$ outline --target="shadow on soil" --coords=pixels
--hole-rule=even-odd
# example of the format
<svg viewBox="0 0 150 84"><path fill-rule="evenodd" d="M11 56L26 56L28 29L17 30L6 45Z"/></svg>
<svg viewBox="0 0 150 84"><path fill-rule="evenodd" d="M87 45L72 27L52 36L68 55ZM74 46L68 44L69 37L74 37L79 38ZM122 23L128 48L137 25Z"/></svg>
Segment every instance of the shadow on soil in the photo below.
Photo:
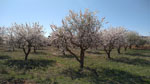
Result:
<svg viewBox="0 0 150 84"><path fill-rule="evenodd" d="M150 55L146 55L138 53L127 53L125 54L131 56L144 57L150 57Z"/></svg>
<svg viewBox="0 0 150 84"><path fill-rule="evenodd" d="M149 80L148 82L148 78L134 75L128 72L123 71L115 69L103 68L97 69L93 69L86 67L88 68L86 68L81 72L78 71L73 69L69 68L63 71L62 73L64 76L71 77L72 80L83 78L84 78L88 79L86 80L93 83L91 84L149 84L150 82Z"/></svg>
<svg viewBox="0 0 150 84"><path fill-rule="evenodd" d="M50 66L54 66L52 65L56 64L56 61L52 60L48 60L44 59L43 60L41 59L39 60L26 60L28 61L20 60L9 60L5 62L5 66L6 65L10 67L14 67L18 69L31 69L40 68L44 68Z"/></svg>
<svg viewBox="0 0 150 84"><path fill-rule="evenodd" d="M111 59L111 61L118 62L125 63L133 65L137 65L146 66L150 66L150 61L142 59L137 58L133 59L130 59L126 57L123 57L119 58L115 58Z"/></svg>
<svg viewBox="0 0 150 84"><path fill-rule="evenodd" d="M6 55L0 55L0 60L8 59L12 58L10 56Z"/></svg>

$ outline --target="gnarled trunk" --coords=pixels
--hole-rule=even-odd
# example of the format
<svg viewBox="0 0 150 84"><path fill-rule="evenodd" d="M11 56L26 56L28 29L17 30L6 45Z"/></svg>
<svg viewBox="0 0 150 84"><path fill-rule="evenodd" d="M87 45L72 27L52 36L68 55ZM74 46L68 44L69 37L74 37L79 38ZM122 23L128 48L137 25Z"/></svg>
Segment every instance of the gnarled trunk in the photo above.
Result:
<svg viewBox="0 0 150 84"><path fill-rule="evenodd" d="M26 48L28 49L27 52L25 48L23 48L23 50L25 54L25 61L27 61L29 53L30 53L31 49L31 47Z"/></svg>
<svg viewBox="0 0 150 84"><path fill-rule="evenodd" d="M127 46L126 47L125 45L124 50L127 51Z"/></svg>
<svg viewBox="0 0 150 84"><path fill-rule="evenodd" d="M34 46L34 53L36 53L37 48Z"/></svg>
<svg viewBox="0 0 150 84"><path fill-rule="evenodd" d="M64 50L62 50L62 53L65 57L66 54Z"/></svg>
<svg viewBox="0 0 150 84"><path fill-rule="evenodd" d="M110 54L111 50L108 50L104 49L106 53L108 58L111 59Z"/></svg>
<svg viewBox="0 0 150 84"><path fill-rule="evenodd" d="M111 59L110 54L110 52L108 52L107 55L109 59Z"/></svg>
<svg viewBox="0 0 150 84"><path fill-rule="evenodd" d="M120 54L120 52L121 48L119 46L117 49L118 54Z"/></svg>
<svg viewBox="0 0 150 84"><path fill-rule="evenodd" d="M85 50L81 49L80 56L80 69L82 70L84 67L84 62Z"/></svg>
<svg viewBox="0 0 150 84"><path fill-rule="evenodd" d="M81 49L80 52L80 58L74 53L66 46L66 50L75 57L78 62L80 63L80 71L82 71L84 67L84 59L85 53L85 49L81 48L79 49Z"/></svg>
<svg viewBox="0 0 150 84"><path fill-rule="evenodd" d="M132 49L132 45L129 45L129 48Z"/></svg>

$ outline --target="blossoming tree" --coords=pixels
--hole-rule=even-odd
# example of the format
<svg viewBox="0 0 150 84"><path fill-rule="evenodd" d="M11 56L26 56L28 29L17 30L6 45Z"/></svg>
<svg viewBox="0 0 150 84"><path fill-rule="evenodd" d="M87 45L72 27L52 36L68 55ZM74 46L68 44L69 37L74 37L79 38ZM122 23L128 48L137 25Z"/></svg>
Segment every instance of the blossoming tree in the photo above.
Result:
<svg viewBox="0 0 150 84"><path fill-rule="evenodd" d="M31 51L31 47L33 47L35 43L36 42L34 41L38 39L36 38L42 35L43 35L43 29L42 31L43 27L44 26L40 26L39 23L35 23L37 22L33 23L33 25L27 24L23 25L25 24L18 25L20 24L14 24L14 26L15 30L14 30L16 38L20 41L21 45L20 43L20 47L23 49L25 56L25 60L29 59L28 58L28 56Z"/></svg>
<svg viewBox="0 0 150 84"><path fill-rule="evenodd" d="M115 31L119 33L120 32L120 34L118 36L118 38L115 43L115 46L117 49L118 54L122 53L120 52L121 48L121 47L125 47L126 49L127 42L127 38L126 34L127 30L123 27L119 26L121 27L117 27L118 29L118 31Z"/></svg>
<svg viewBox="0 0 150 84"><path fill-rule="evenodd" d="M114 49L116 43L120 41L121 39L122 41L122 36L125 31L125 29L123 28L118 27L118 28L111 27L109 28L104 30L100 32L100 43L102 47L103 45L104 50L106 53L109 59L111 58L110 55L111 50L112 52L112 49Z"/></svg>
<svg viewBox="0 0 150 84"><path fill-rule="evenodd" d="M70 10L70 12L68 16L63 20L62 21L62 27L58 27L54 25L51 25L52 30L53 28L53 34L52 32L51 38L56 42L55 45L59 45L63 46L59 48L65 48L65 50L69 52L69 53L73 55L80 64L81 71L83 69L84 65L84 63L85 51L89 48L93 46L98 38L98 33L102 25L103 20L104 22L104 17L100 22L94 12L90 12L87 10L86 9L84 13L81 12L81 10L79 14L74 12ZM75 48L81 49L80 50L80 55L78 58L78 55L72 50Z"/></svg>

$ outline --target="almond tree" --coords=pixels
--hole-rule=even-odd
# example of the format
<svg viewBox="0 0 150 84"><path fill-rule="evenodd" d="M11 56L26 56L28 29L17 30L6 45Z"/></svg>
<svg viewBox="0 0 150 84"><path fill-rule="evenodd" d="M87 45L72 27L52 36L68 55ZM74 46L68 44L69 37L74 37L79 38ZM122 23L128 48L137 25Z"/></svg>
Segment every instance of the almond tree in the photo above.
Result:
<svg viewBox="0 0 150 84"><path fill-rule="evenodd" d="M147 38L147 44L150 45L150 35L148 35Z"/></svg>
<svg viewBox="0 0 150 84"><path fill-rule="evenodd" d="M47 36L46 38L44 35L38 36L40 37L39 41L41 41L37 43L38 45L37 44L37 49L43 49L43 47L47 47L49 45L49 41Z"/></svg>
<svg viewBox="0 0 150 84"><path fill-rule="evenodd" d="M114 49L116 42L119 41L120 37L120 35L121 37L124 31L124 29L119 27L119 28L110 27L110 28L104 30L100 32L100 43L102 47L103 45L104 50L106 53L109 59L111 58L110 55L111 50L112 52L112 49Z"/></svg>
<svg viewBox="0 0 150 84"><path fill-rule="evenodd" d="M118 31L115 31L119 33L120 31L119 37L118 35L118 40L116 40L115 45L115 46L117 49L118 54L120 54L121 47L125 47L127 42L126 32L127 30L123 27L119 26L121 27L118 27Z"/></svg>
<svg viewBox="0 0 150 84"><path fill-rule="evenodd" d="M124 51L126 51L129 46L128 37L128 30L126 30L126 32L124 34L124 44L123 42Z"/></svg>
<svg viewBox="0 0 150 84"><path fill-rule="evenodd" d="M6 29L5 27L0 27L0 44L1 46L4 42L5 38L6 31L5 33Z"/></svg>
<svg viewBox="0 0 150 84"><path fill-rule="evenodd" d="M9 27L11 28L7 28L7 32L6 37L7 35L7 41L6 39L7 46L8 46L10 51L14 51L16 46L16 39L14 29L13 27Z"/></svg>
<svg viewBox="0 0 150 84"><path fill-rule="evenodd" d="M53 46L57 48L61 51L64 56L67 54L65 54L66 48L65 47L66 45L65 40L68 41L66 40L70 38L67 38L69 34L66 34L68 33L64 31L64 28L59 28L61 27L58 28L51 34L50 41L51 46ZM54 27L50 26L53 28L54 28ZM54 26L54 25L53 24L53 26ZM57 27L55 27L55 28L56 28ZM64 36L65 36L65 37L64 38ZM69 44L68 43L68 45L69 45Z"/></svg>
<svg viewBox="0 0 150 84"><path fill-rule="evenodd" d="M44 41L45 39L44 38L46 37L44 36L44 32L42 31L43 26L40 26L38 23L34 23L32 27L33 27L33 29L37 29L37 32L38 34L37 35L34 35L33 44L32 46L34 48L34 53L36 53L36 50L44 44ZM38 28L38 29L37 28Z"/></svg>
<svg viewBox="0 0 150 84"><path fill-rule="evenodd" d="M35 23L37 22L33 23L33 25L27 24L27 22L24 26L24 24L18 25L19 24L14 24L15 32L14 30L17 39L19 40L21 44L20 45L23 50L23 51L25 55L25 60L29 59L28 58L28 56L31 51L31 46L32 48L35 42L35 39L37 39L37 37L43 34L43 29L42 31L43 27L44 26L40 26L39 23Z"/></svg>
<svg viewBox="0 0 150 84"><path fill-rule="evenodd" d="M127 35L127 39L129 44L129 48L131 49L133 45L136 45L139 38L139 34L137 32L133 31L129 31Z"/></svg>
<svg viewBox="0 0 150 84"><path fill-rule="evenodd" d="M100 22L97 17L96 15L95 17L95 12L90 12L87 10L83 13L82 14L81 10L79 14L74 12L70 10L70 12L68 16L63 20L62 21L62 27L58 27L54 25L51 25L51 27L53 30L53 32L51 36L52 39L58 43L55 45L59 45L64 46L62 47L76 58L76 59L80 64L80 69L82 70L84 66L84 63L85 51L89 48L93 46L98 38L98 35L97 37L100 28L101 28L103 20L104 22L104 17ZM72 50L75 48L81 49L80 50L80 55L78 58L78 55Z"/></svg>
<svg viewBox="0 0 150 84"><path fill-rule="evenodd" d="M140 36L137 42L136 47L140 47L140 46L142 47L149 42L146 40L149 39L143 36Z"/></svg>

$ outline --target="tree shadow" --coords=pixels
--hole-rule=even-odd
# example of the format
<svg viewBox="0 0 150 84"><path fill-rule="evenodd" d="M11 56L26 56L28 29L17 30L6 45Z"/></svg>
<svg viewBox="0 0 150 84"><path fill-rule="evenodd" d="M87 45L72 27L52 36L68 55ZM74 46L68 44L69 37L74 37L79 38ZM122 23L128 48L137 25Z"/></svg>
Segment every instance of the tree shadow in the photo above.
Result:
<svg viewBox="0 0 150 84"><path fill-rule="evenodd" d="M83 78L87 76L85 73L81 73L81 72L72 68L67 68L69 69L66 69L62 72L60 73L67 77L71 77L72 80L79 78Z"/></svg>
<svg viewBox="0 0 150 84"><path fill-rule="evenodd" d="M88 80L87 81L93 84L149 84L150 82L150 81L146 81L148 80L148 78L134 75L128 72L123 71L115 69L103 68L98 69L86 68L81 72L78 71L70 68L67 69L62 72L62 73L64 76L71 77L72 80L83 78Z"/></svg>
<svg viewBox="0 0 150 84"><path fill-rule="evenodd" d="M6 55L0 55L0 60L8 59L12 58L10 56Z"/></svg>
<svg viewBox="0 0 150 84"><path fill-rule="evenodd" d="M147 79L149 78L144 77L131 74L131 73L120 70L114 69L102 68L102 70L101 71L97 71L99 74L99 81L95 80L95 83L104 82L102 83L106 82L110 84L149 84L150 82L150 81L146 81L145 79L149 80Z"/></svg>
<svg viewBox="0 0 150 84"><path fill-rule="evenodd" d="M144 51L149 52L150 50L150 49L132 49L134 50L138 50L143 52Z"/></svg>
<svg viewBox="0 0 150 84"><path fill-rule="evenodd" d="M56 61L52 60L40 60L42 59L38 60L34 60L30 59L32 60L26 60L28 61L22 60L9 60L4 63L6 65L10 67L14 67L18 69L30 69L41 68L45 68L49 66L54 66L52 65L56 64Z"/></svg>
<svg viewBox="0 0 150 84"><path fill-rule="evenodd" d="M124 53L127 55L140 57L150 57L150 55L146 55L139 53Z"/></svg>
<svg viewBox="0 0 150 84"><path fill-rule="evenodd" d="M23 79L17 79L12 78L8 79L4 79L0 81L1 84L25 84L25 80Z"/></svg>
<svg viewBox="0 0 150 84"><path fill-rule="evenodd" d="M126 57L123 57L119 58L114 58L110 60L113 61L118 62L125 63L133 65L137 65L146 66L150 66L150 61L142 59L137 58L133 59L130 59Z"/></svg>

